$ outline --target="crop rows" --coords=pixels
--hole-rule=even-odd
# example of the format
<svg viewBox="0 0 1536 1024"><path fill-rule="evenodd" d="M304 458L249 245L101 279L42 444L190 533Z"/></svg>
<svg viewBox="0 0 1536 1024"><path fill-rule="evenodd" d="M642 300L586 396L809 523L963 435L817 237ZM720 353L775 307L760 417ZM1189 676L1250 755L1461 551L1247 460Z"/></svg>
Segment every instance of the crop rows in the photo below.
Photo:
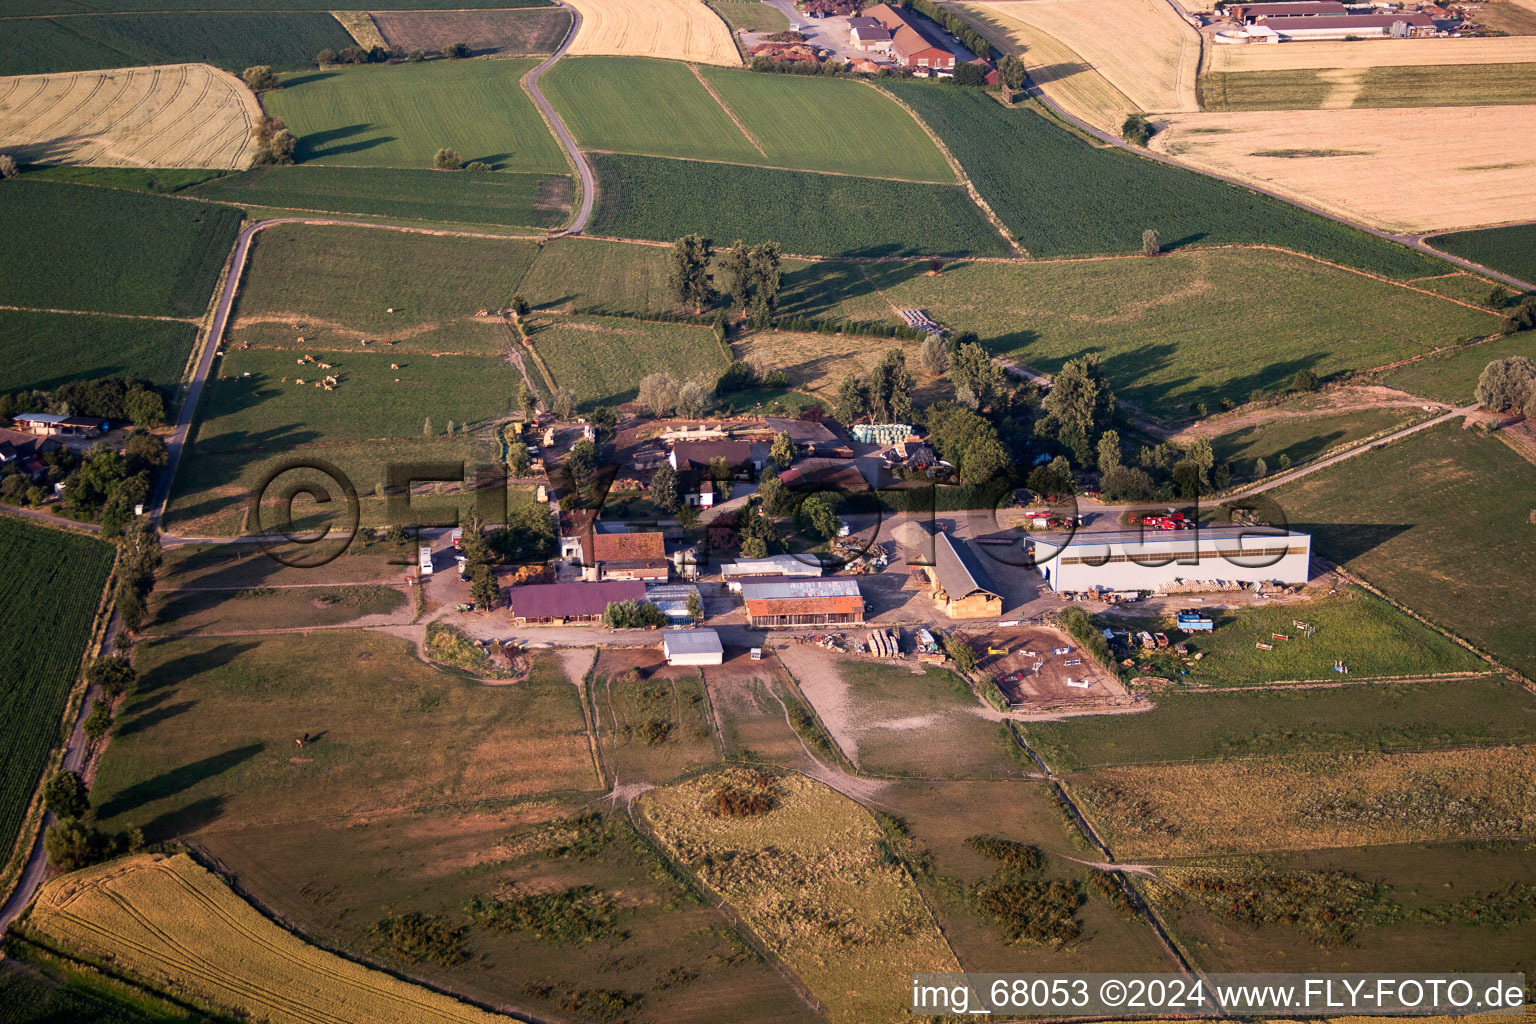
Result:
<svg viewBox="0 0 1536 1024"><path fill-rule="evenodd" d="M238 229L242 214L233 209L118 190L22 179L10 182L0 192L0 222L5 224L8 238L27 242L6 246L0 253L0 304L28 307L191 317L202 316Z"/></svg>
<svg viewBox="0 0 1536 1024"><path fill-rule="evenodd" d="M1536 282L1536 223L1506 227L1462 232L1436 236L1430 241L1434 247L1529 282Z"/></svg>
<svg viewBox="0 0 1536 1024"><path fill-rule="evenodd" d="M503 1018L313 947L265 918L184 853L164 860L143 856L102 866L85 874L62 877L44 889L28 921L47 936L88 955L105 959L158 985L170 987L245 1016L281 1024L317 1024L341 1021L491 1022Z"/></svg>
<svg viewBox="0 0 1536 1024"><path fill-rule="evenodd" d="M145 379L166 387L178 383L195 339L196 328L190 324L161 321L0 310L0 394L29 389L51 390L69 381L121 376Z"/></svg>
<svg viewBox="0 0 1536 1024"><path fill-rule="evenodd" d="M37 18L8 21L0 45L0 75L19 75L200 61L237 73L245 67L261 64L290 69L312 64L319 49L353 46L352 39L333 16L325 12L231 12L223 13L200 12L128 14L57 19Z"/></svg>
<svg viewBox="0 0 1536 1024"><path fill-rule="evenodd" d="M0 519L0 564L6 568L0 583L0 690L0 830L0 852L8 856L50 750L61 738L60 720L70 688L75 681L99 599L113 559L109 546L83 536L31 526L11 519Z"/></svg>
<svg viewBox="0 0 1536 1024"><path fill-rule="evenodd" d="M600 235L666 240L697 231L727 245L737 237L749 242L778 241L786 251L811 255L894 256L1004 255L1008 251L1003 240L960 187L600 153L593 161L599 176L599 200L591 232Z"/></svg>
<svg viewBox="0 0 1536 1024"><path fill-rule="evenodd" d="M914 83L893 83L890 88L938 132L988 203L1034 256L1043 257L1138 250L1144 229L1158 230L1165 248L1197 244L1252 243L1282 246L1388 276L1406 277L1436 272L1444 264L1360 231L1211 178L1158 163L1119 150L1094 148L1027 107L1006 109L978 91Z"/></svg>

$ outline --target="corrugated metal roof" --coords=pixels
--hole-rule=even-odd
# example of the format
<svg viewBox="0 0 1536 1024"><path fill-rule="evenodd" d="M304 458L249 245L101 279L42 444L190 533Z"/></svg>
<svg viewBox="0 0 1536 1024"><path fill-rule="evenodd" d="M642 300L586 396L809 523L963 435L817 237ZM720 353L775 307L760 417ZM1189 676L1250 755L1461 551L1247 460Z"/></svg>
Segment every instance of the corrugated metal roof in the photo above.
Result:
<svg viewBox="0 0 1536 1024"><path fill-rule="evenodd" d="M1305 30L1348 30L1356 28L1390 28L1393 23L1401 21L1413 26L1423 28L1434 28L1433 20L1420 12L1400 12L1391 14L1296 17L1266 17L1261 26L1281 33Z"/></svg>
<svg viewBox="0 0 1536 1024"><path fill-rule="evenodd" d="M723 646L717 632L712 629L688 629L686 630L669 630L663 634L663 643L668 656L680 654L702 654L723 653Z"/></svg>
<svg viewBox="0 0 1536 1024"><path fill-rule="evenodd" d="M954 540L945 532L939 530L936 534L935 553L935 571L941 584L951 600L957 600L975 592L980 591L1001 597L1001 593L980 558L965 540Z"/></svg>
<svg viewBox="0 0 1536 1024"><path fill-rule="evenodd" d="M589 582L524 585L510 588L508 596L512 615L519 618L561 618L601 615L611 603L629 600L644 600L647 596L646 585L640 581Z"/></svg>
<svg viewBox="0 0 1536 1024"><path fill-rule="evenodd" d="M763 581L744 579L741 584L743 599L750 600L817 599L844 597L861 598L861 593L857 579L853 577L824 577L817 579L784 579Z"/></svg>
<svg viewBox="0 0 1536 1024"><path fill-rule="evenodd" d="M787 597L763 599L750 599L745 602L750 617L758 617L786 615L845 614L857 614L863 611L863 598L856 596L837 596L833 597Z"/></svg>
<svg viewBox="0 0 1536 1024"><path fill-rule="evenodd" d="M1076 533L1071 535L1061 534L1040 534L1033 537L1036 542L1055 547L1101 547L1108 544L1131 545L1161 543L1192 545L1198 540L1202 542L1229 542L1245 539L1258 543L1270 538L1310 538L1309 534L1284 529L1256 526L1220 525L1180 531L1146 530L1124 530Z"/></svg>
<svg viewBox="0 0 1536 1024"><path fill-rule="evenodd" d="M727 578L735 576L751 576L774 575L820 577L824 571L819 563L812 563L790 554L781 554L758 559L743 559L722 566L722 575Z"/></svg>

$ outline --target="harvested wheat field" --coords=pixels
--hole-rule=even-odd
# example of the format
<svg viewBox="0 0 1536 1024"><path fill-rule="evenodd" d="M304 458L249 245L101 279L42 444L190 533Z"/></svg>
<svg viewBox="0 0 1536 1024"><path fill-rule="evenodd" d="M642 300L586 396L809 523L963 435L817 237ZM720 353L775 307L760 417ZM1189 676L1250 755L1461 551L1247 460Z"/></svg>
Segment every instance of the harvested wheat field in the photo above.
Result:
<svg viewBox="0 0 1536 1024"><path fill-rule="evenodd" d="M740 58L729 30L724 21L701 0L568 0L583 19L569 52L574 55L620 55L656 57L730 66L740 65Z"/></svg>
<svg viewBox="0 0 1536 1024"><path fill-rule="evenodd" d="M254 157L251 128L261 112L253 94L235 76L201 63L0 78L0 149L22 162L111 166L245 169Z"/></svg>
<svg viewBox="0 0 1536 1024"><path fill-rule="evenodd" d="M1536 48L1529 39L1517 37L1386 39L1365 42L1324 41L1277 45L1214 45L1211 50L1207 72L1250 72L1319 69L1356 69L1382 67L1525 63L1536 59Z"/></svg>
<svg viewBox="0 0 1536 1024"><path fill-rule="evenodd" d="M1394 232L1417 233L1536 219L1536 137L1528 128L1536 117L1536 106L1294 110L1281 116L1263 111L1170 115L1150 146L1191 165L1238 177L1323 208Z"/></svg>
<svg viewBox="0 0 1536 1024"><path fill-rule="evenodd" d="M155 985L228 1010L242 1018L276 1023L391 1024L402 1021L483 1024L507 1019L318 949L267 919L186 854L167 857L139 855L58 877L44 886L27 920L30 926L69 949L113 964Z"/></svg>
<svg viewBox="0 0 1536 1024"><path fill-rule="evenodd" d="M826 1018L837 1024L904 1018L906 991L913 973L961 970L903 862L889 856L886 835L864 808L822 784L795 773L776 777L738 766L644 794L635 805L662 845L730 905L826 1007Z"/></svg>
<svg viewBox="0 0 1536 1024"><path fill-rule="evenodd" d="M1093 71L1099 74L1144 112L1198 111L1195 89L1201 42L1195 30L1179 18L1165 0L989 0L970 6L993 14L1003 22L1026 25L1059 41ZM1062 71L1050 66L1054 59L1031 53L1032 47L1024 52L1025 60L1039 59L1050 80Z"/></svg>

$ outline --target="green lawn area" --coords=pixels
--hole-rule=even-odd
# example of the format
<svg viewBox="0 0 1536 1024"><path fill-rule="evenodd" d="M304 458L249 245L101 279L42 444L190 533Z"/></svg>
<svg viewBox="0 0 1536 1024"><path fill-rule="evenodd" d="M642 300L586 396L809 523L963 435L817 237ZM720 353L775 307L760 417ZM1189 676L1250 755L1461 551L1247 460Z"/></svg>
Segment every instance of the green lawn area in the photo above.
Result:
<svg viewBox="0 0 1536 1024"><path fill-rule="evenodd" d="M1219 686L1260 684L1277 681L1340 679L1332 667L1342 660L1352 679L1477 671L1487 666L1471 653L1365 591L1350 587L1338 594L1294 603L1265 603L1232 610L1213 610L1216 631L1180 637L1201 659L1185 664L1165 653L1154 655L1150 671L1189 685ZM1315 628L1315 634L1306 638L1297 620ZM1159 628L1134 619L1132 629ZM1258 642L1274 644L1269 652L1255 647ZM1314 551L1322 540L1314 530ZM1123 622L1128 620L1106 616L1106 622ZM1274 640L1273 634L1289 636L1291 640ZM1180 635L1179 630L1168 630L1170 636Z"/></svg>
<svg viewBox="0 0 1536 1024"><path fill-rule="evenodd" d="M493 174L463 172L455 174L424 170L303 164L290 167L262 167L213 181L192 190L188 194L222 202L335 213L374 215L437 222L494 224L543 230L559 227L568 219L572 196L571 178L567 175L510 172Z"/></svg>
<svg viewBox="0 0 1536 1024"><path fill-rule="evenodd" d="M1512 356L1536 357L1536 334L1526 332L1494 339L1486 343L1438 354L1387 372L1382 378L1383 384L1429 399L1460 405L1473 402L1477 382L1489 362Z"/></svg>
<svg viewBox="0 0 1536 1024"><path fill-rule="evenodd" d="M728 362L710 326L669 323L648 323L632 319L591 317L537 322L531 341L558 385L572 389L582 409L633 401L641 378L653 372L668 372L680 381L699 377L712 383Z"/></svg>
<svg viewBox="0 0 1536 1024"><path fill-rule="evenodd" d="M10 240L27 240L27 245L11 244L0 250L0 304L36 308L194 317L203 315L221 268L233 244L241 217L237 210L114 189L91 188L28 177L6 183L0 194L0 219Z"/></svg>
<svg viewBox="0 0 1536 1024"><path fill-rule="evenodd" d="M77 534L35 526L7 517L0 519L0 565L6 569L0 585L0 608L4 608L0 645L0 746L0 852L11 853L50 751L63 740L62 719L68 695L79 675L95 612L114 560L112 546Z"/></svg>
<svg viewBox="0 0 1536 1024"><path fill-rule="evenodd" d="M1368 108L1526 104L1536 103L1536 63L1487 64L1371 67L1349 72L1346 81L1329 81L1323 76L1337 73L1314 69L1247 72L1213 72L1201 76L1199 85L1202 109L1223 111L1311 109L1321 107L1335 94L1346 94L1352 97L1345 107Z"/></svg>
<svg viewBox="0 0 1536 1024"><path fill-rule="evenodd" d="M954 172L915 120L886 97L854 81L767 75L721 68L703 70L704 77L726 105L726 110L685 64L639 58L589 57L562 61L542 82L584 149L654 156L722 161L831 172L952 183ZM732 121L732 112L746 131Z"/></svg>
<svg viewBox="0 0 1536 1024"><path fill-rule="evenodd" d="M282 118L299 139L296 159L301 162L367 167L430 168L433 155L441 146L455 149L465 161L483 161L495 169L564 174L569 165L518 79L539 61L528 59L438 61L416 64L358 66L285 76L283 89L264 94L269 113Z"/></svg>
<svg viewBox="0 0 1536 1024"><path fill-rule="evenodd" d="M930 778L999 779L1024 775L1026 757L1001 724L982 717L980 702L963 679L948 670L930 667L922 674L914 674L909 667L841 660L836 667L845 686L846 720L857 750L849 752L861 769L882 776Z"/></svg>
<svg viewBox="0 0 1536 1024"><path fill-rule="evenodd" d="M14 19L7 22L5 35L0 38L0 75L20 75L193 62L206 63L237 73L256 64L288 69L314 65L315 55L323 48L341 49L355 44L349 33L327 11L285 11L167 12L161 4L160 13L110 14L89 17Z"/></svg>
<svg viewBox="0 0 1536 1024"><path fill-rule="evenodd" d="M1529 282L1536 283L1536 223L1506 227L1436 235L1428 240L1431 245L1452 254Z"/></svg>
<svg viewBox="0 0 1536 1024"><path fill-rule="evenodd" d="M1536 736L1536 699L1520 685L1495 675L1433 682L1346 686L1330 689L1279 689L1263 692L1215 693L1171 692L1156 695L1154 710L1137 714L1076 717L1053 722L1028 723L1021 727L1028 741L1056 771L1074 771L1108 765L1226 758L1303 752L1396 751L1531 742Z"/></svg>
<svg viewBox="0 0 1536 1024"><path fill-rule="evenodd" d="M538 244L529 241L455 237L364 228L289 224L272 227L257 236L236 309L230 348L244 343L376 354L390 349L404 352L505 353L508 333L473 315L482 308L495 309L506 303L538 253Z"/></svg>
<svg viewBox="0 0 1536 1024"><path fill-rule="evenodd" d="M790 22L778 9L758 0L706 0L709 6L723 17L734 31L765 32L779 32L788 28Z"/></svg>
<svg viewBox="0 0 1536 1024"><path fill-rule="evenodd" d="M1351 411L1336 410L1309 415L1283 418L1237 428L1210 438L1216 459L1234 463L1234 472L1240 477L1250 473L1257 459L1263 459L1271 473L1279 468L1281 456L1286 456L1295 466L1324 454L1405 425L1426 415L1416 408L1374 408Z"/></svg>
<svg viewBox="0 0 1536 1024"><path fill-rule="evenodd" d="M987 202L1035 257L1139 251L1144 229L1159 230L1164 247L1258 242L1301 251L1394 278L1444 272L1446 264L1352 228L1206 176L1149 160L1118 149L1096 148L1027 105L1007 109L981 91L913 81L883 84L907 103L939 134Z"/></svg>
<svg viewBox="0 0 1536 1024"><path fill-rule="evenodd" d="M1254 393L1286 387L1298 370L1309 369L1322 378L1371 367L1493 332L1499 323L1494 315L1295 256L1267 251L1222 250L1178 253L1150 260L1139 258L1035 264L950 264L937 278L910 264L871 264L863 268L893 306L921 308L952 331L975 330L993 351L1047 373L1087 351L1102 352L1106 372L1120 397L1158 415L1186 415L1192 402L1204 402L1214 411L1224 397L1241 404ZM1262 302L1249 295L1253 280L1266 281Z"/></svg>
<svg viewBox="0 0 1536 1024"><path fill-rule="evenodd" d="M680 308L669 281L668 254L664 247L564 236L545 244L518 288L534 308L563 312L603 309L632 312L674 311Z"/></svg>
<svg viewBox="0 0 1536 1024"><path fill-rule="evenodd" d="M196 337L195 325L164 321L0 310L0 394L29 389L51 390L69 381L124 376L144 379L166 388L178 384Z"/></svg>
<svg viewBox="0 0 1536 1024"><path fill-rule="evenodd" d="M786 251L804 255L896 256L1008 255L1008 246L960 186L926 184L618 154L599 154L592 158L599 181L599 198L590 232L603 236L666 240L697 232L726 245L738 238L751 242L778 240Z"/></svg>
<svg viewBox="0 0 1536 1024"><path fill-rule="evenodd" d="M1536 468L1496 440L1452 423L1421 432L1393 445L1319 472L1271 493L1295 528L1313 533L1315 552L1350 569L1421 614L1486 649L1528 675L1536 674L1536 636L1531 632L1529 607L1519 597L1536 571L1536 527L1529 521L1536 504Z"/></svg>

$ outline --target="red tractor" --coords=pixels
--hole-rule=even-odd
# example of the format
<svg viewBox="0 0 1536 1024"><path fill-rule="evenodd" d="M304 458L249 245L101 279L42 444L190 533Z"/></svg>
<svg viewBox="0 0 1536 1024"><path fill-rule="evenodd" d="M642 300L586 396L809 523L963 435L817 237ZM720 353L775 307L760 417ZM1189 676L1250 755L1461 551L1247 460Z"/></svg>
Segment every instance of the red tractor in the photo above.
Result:
<svg viewBox="0 0 1536 1024"><path fill-rule="evenodd" d="M1171 509L1165 514L1154 514L1141 516L1138 524L1148 529L1169 531L1192 528L1194 524L1186 518L1183 512ZM1137 523L1137 517L1133 515L1132 519L1133 523Z"/></svg>

